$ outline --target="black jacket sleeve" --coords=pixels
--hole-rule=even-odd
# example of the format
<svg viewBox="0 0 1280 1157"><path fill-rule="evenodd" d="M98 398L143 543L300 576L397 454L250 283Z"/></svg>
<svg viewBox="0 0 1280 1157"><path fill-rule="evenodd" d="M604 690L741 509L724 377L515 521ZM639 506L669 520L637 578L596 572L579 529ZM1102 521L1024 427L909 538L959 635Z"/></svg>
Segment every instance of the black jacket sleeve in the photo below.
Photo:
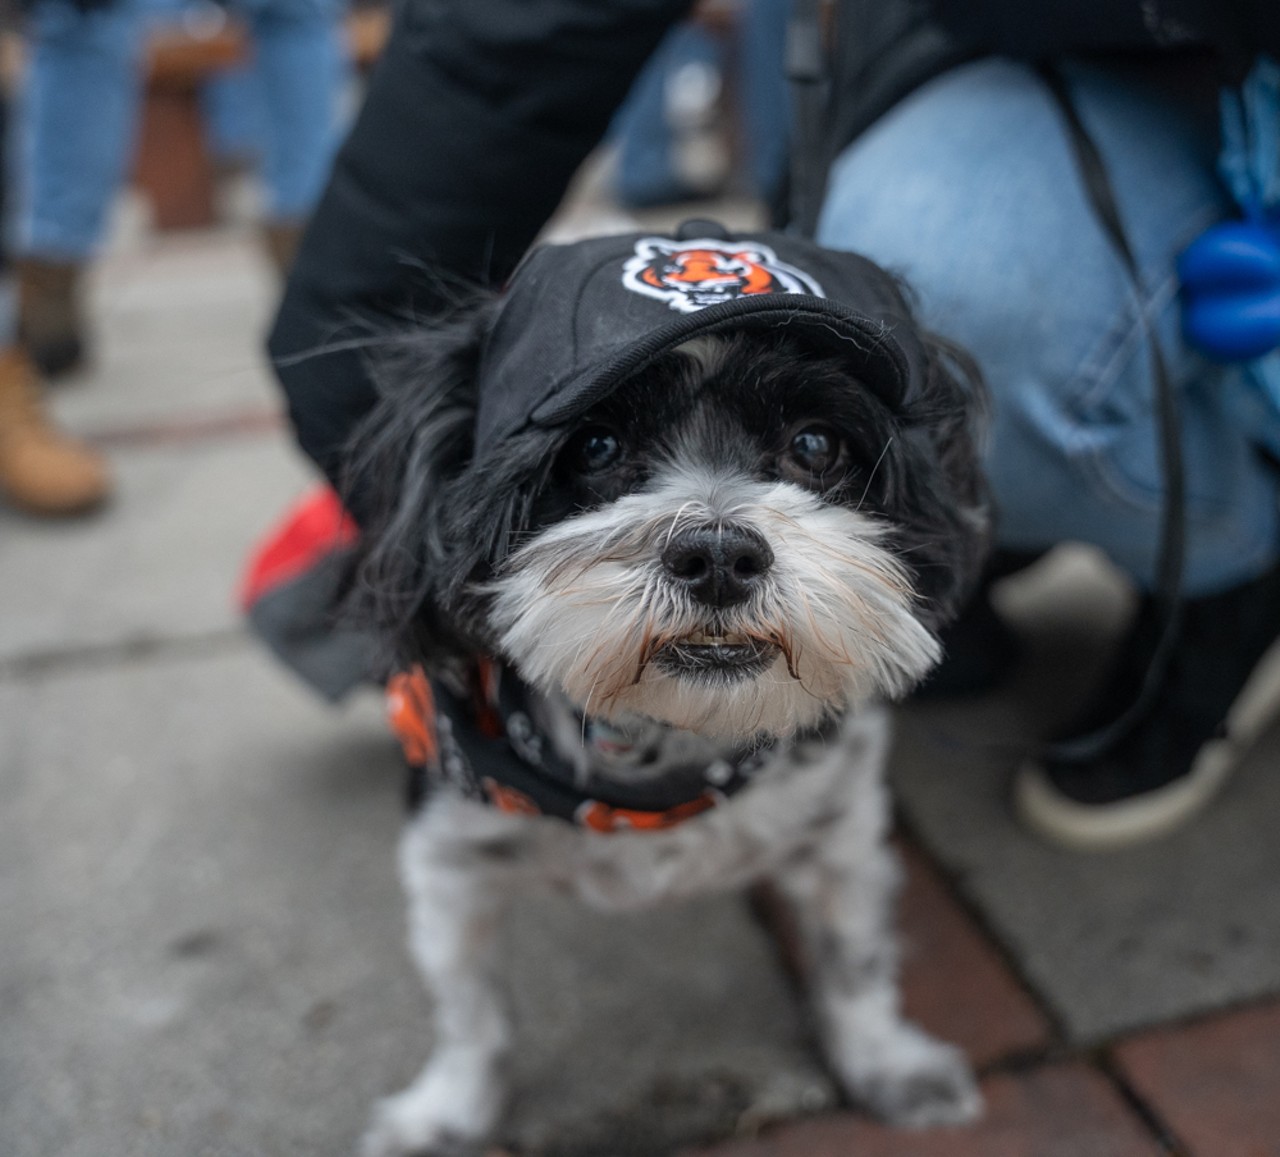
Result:
<svg viewBox="0 0 1280 1157"><path fill-rule="evenodd" d="M1275 52L1280 23L1280 7L1272 0L1068 0L1030 5L1024 0L933 0L941 22L953 32L993 51L1021 59L1041 60L1082 53L1138 53L1197 48L1213 51L1232 65L1244 66L1258 51Z"/></svg>
<svg viewBox="0 0 1280 1157"><path fill-rule="evenodd" d="M669 26L688 11L690 0L407 0L399 10L386 51L375 70L357 123L337 158L330 182L304 238L268 343L300 444L334 483L340 483L342 451L351 431L374 402L374 389L359 344L360 335L407 312L430 315L463 283L497 284L508 274L556 207L577 167L599 141L636 75Z"/></svg>

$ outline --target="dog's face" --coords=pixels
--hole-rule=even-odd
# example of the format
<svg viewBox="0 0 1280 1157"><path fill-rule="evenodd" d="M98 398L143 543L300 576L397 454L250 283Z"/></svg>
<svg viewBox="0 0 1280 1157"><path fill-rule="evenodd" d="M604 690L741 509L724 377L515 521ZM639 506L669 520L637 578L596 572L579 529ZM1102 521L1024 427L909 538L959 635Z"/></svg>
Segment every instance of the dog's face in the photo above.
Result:
<svg viewBox="0 0 1280 1157"><path fill-rule="evenodd" d="M772 342L702 338L680 348L591 411L567 437L531 507L531 525L485 589L495 646L532 684L563 692L587 713L612 717L635 713L700 733L733 736L786 734L867 697L900 693L919 679L937 659L937 643L916 614L912 576L893 553L890 526L873 500L892 490L891 426L873 397L833 366Z"/></svg>
<svg viewBox="0 0 1280 1157"><path fill-rule="evenodd" d="M635 375L569 427L526 433L496 470L470 470L464 367L459 373L454 405L384 418L384 443L394 427L400 468L393 508L365 568L365 582L405 593L398 630L420 662L479 651L497 655L543 692L564 694L586 714L620 720L637 715L716 737L785 736L870 698L897 697L915 684L939 658L934 633L979 565L986 530L966 390L940 353L931 386L911 409L893 408L839 362L791 338L743 334L693 339Z"/></svg>

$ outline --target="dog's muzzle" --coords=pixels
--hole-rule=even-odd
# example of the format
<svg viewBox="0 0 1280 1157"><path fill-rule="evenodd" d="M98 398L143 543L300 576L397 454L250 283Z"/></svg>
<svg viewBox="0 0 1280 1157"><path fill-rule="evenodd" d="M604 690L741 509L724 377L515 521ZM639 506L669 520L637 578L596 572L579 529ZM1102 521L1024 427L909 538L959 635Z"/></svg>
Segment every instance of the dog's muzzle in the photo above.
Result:
<svg viewBox="0 0 1280 1157"><path fill-rule="evenodd" d="M663 550L660 561L667 578L695 604L715 613L746 603L765 581L774 562L773 552L762 536L751 528L737 524L716 524L685 528L672 535ZM779 647L771 641L720 628L713 620L699 631L662 646L652 658L667 675L690 678L718 677L728 679L755 677L767 670L779 653Z"/></svg>

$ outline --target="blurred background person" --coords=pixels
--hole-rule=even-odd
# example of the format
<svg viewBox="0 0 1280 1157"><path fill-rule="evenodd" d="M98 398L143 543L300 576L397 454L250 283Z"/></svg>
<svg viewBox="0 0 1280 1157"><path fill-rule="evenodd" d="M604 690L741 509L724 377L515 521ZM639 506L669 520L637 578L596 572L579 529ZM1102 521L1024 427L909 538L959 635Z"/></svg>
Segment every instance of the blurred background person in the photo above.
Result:
<svg viewBox="0 0 1280 1157"><path fill-rule="evenodd" d="M9 504L33 514L51 516L79 514L100 506L110 493L110 477L105 460L97 451L59 431L46 411L39 380L27 354L16 338L15 295L11 268L0 245L0 497ZM4 153L8 109L0 96L0 154ZM3 199L0 195L0 219L3 215Z"/></svg>
<svg viewBox="0 0 1280 1157"><path fill-rule="evenodd" d="M698 6L690 18L672 28L640 73L611 126L609 141L617 148L613 192L623 207L642 208L718 196L738 177L746 178L747 191L766 205L778 207L785 194L789 139L790 101L783 57L790 0L715 0Z"/></svg>
<svg viewBox="0 0 1280 1157"><path fill-rule="evenodd" d="M15 119L14 163L9 170L12 205L11 235L18 281L18 333L37 365L48 375L62 374L81 364L87 344L81 294L84 271L103 238L110 206L124 182L135 148L148 37L164 28L208 28L222 21L221 10L205 0L197 5L173 0L34 0L27 13L25 28L27 56ZM209 97L214 143L238 140L259 156L265 192L264 237L270 254L281 271L289 265L302 225L321 192L341 128L341 106L350 70L342 34L343 0L233 0L232 13L248 27L252 59L235 74L219 80Z"/></svg>

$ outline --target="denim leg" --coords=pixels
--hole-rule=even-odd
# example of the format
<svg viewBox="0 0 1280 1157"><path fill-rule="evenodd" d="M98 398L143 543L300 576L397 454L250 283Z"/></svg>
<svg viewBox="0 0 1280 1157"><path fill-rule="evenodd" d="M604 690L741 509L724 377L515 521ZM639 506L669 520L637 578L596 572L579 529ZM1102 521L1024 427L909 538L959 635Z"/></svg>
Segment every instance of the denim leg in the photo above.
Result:
<svg viewBox="0 0 1280 1157"><path fill-rule="evenodd" d="M789 85L784 66L784 48L791 0L747 0L740 13L737 80L743 112L742 131L746 148L746 159L755 193L772 205L779 195L786 176L789 158L791 103Z"/></svg>
<svg viewBox="0 0 1280 1157"><path fill-rule="evenodd" d="M15 112L13 149L8 175L13 198L9 227L16 253L78 262L88 257L102 237L106 215L131 159L139 111L143 16L137 4L127 0L82 11L68 0L39 0L30 9L27 26L30 53L25 81Z"/></svg>
<svg viewBox="0 0 1280 1157"><path fill-rule="evenodd" d="M262 142L265 138L264 109L259 74L251 61L215 72L202 85L200 91L201 112L210 151L216 159L259 163L264 151Z"/></svg>
<svg viewBox="0 0 1280 1157"><path fill-rule="evenodd" d="M924 324L970 348L984 371L992 394L993 424L986 461L998 507L1000 543L1012 549L1035 550L1069 539L1094 543L1143 585L1151 585L1158 546L1162 483L1148 352L1137 312L1142 307L1156 324L1181 404L1187 481L1187 594L1206 594L1260 574L1277 556L1277 482L1255 452L1256 433L1239 422L1239 371L1210 365L1185 346L1179 336L1173 257L1188 241L1231 210L1214 178L1216 105L1211 78L1177 64L1162 70L1077 65L1069 71L1076 103L1106 161L1144 281L1140 303L1087 201L1056 106L1033 71L1009 61L988 60L960 68L917 91L844 152L833 169L818 238L827 245L861 251L904 276L915 290Z"/></svg>
<svg viewBox="0 0 1280 1157"><path fill-rule="evenodd" d="M718 83L723 67L723 48L714 36L694 23L683 23L672 28L636 80L609 131L618 146L617 195L627 207L641 207L675 202L696 196L701 190L693 186L681 168L678 142L681 126L676 123L671 106L672 87L681 76L703 79L706 83Z"/></svg>
<svg viewBox="0 0 1280 1157"><path fill-rule="evenodd" d="M341 134L341 104L351 69L342 37L341 5L328 0L245 0L233 6L248 18L253 36L256 72L263 105L263 181L267 191L267 218L279 220L303 219L310 213L322 193Z"/></svg>

